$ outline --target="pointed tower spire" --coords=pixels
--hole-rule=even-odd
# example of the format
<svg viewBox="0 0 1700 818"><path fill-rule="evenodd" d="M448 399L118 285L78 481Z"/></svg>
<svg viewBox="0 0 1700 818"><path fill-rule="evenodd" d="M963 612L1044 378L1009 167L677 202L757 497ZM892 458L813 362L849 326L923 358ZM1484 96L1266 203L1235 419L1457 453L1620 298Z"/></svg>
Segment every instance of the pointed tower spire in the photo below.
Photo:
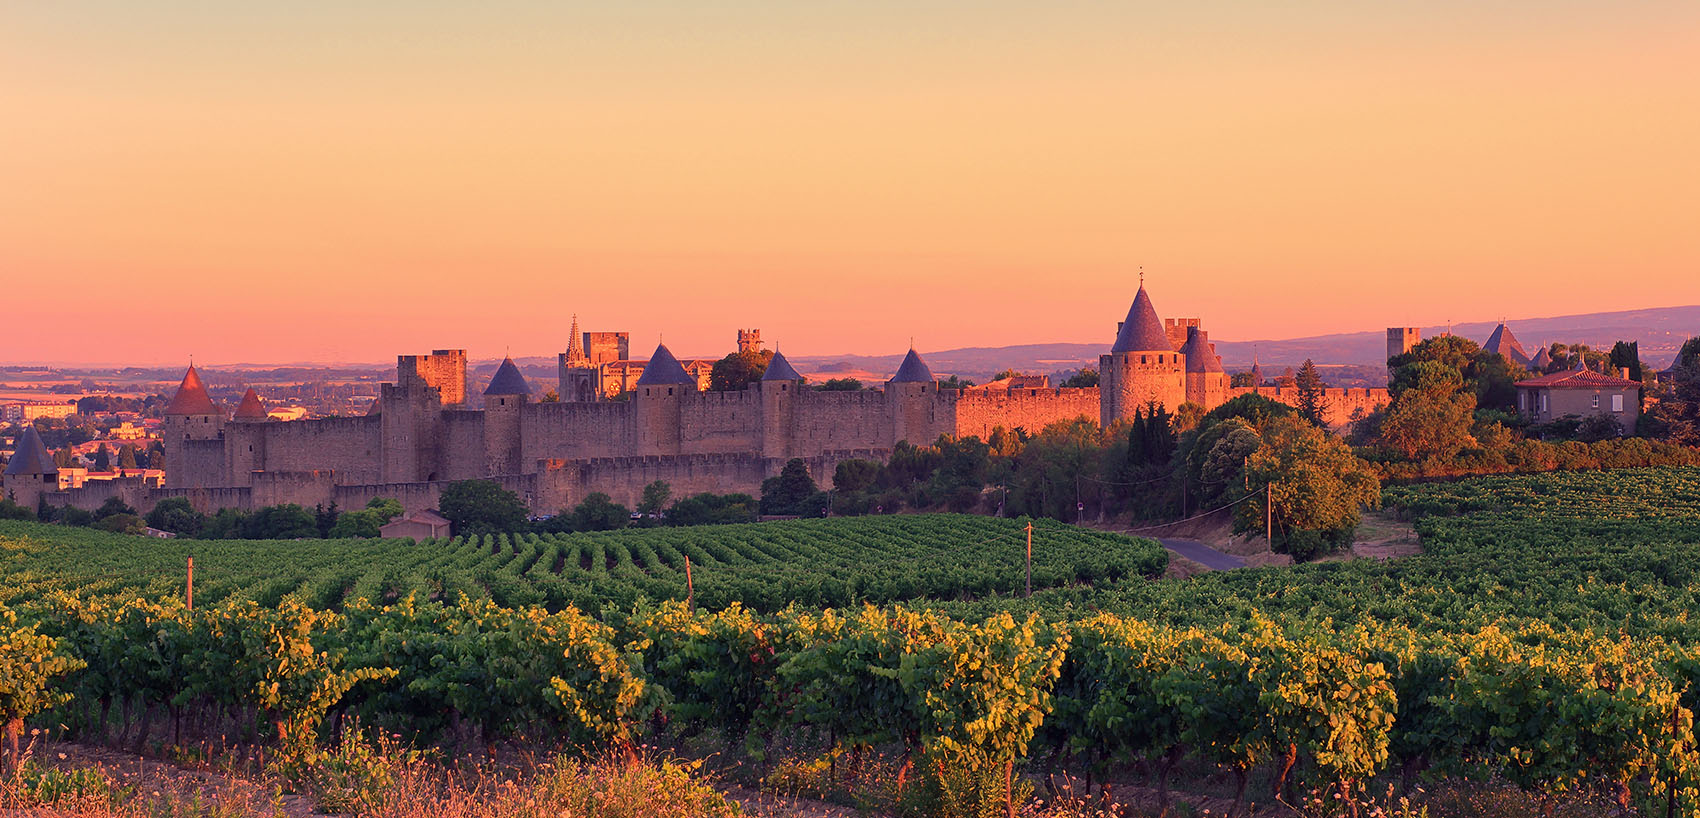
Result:
<svg viewBox="0 0 1700 818"><path fill-rule="evenodd" d="M234 419L239 421L260 420L268 420L269 416L263 404L256 391L251 386L245 393L234 415Z"/></svg>
<svg viewBox="0 0 1700 818"><path fill-rule="evenodd" d="M191 364L164 413L168 415L214 415L221 413L210 398L196 368Z"/></svg>

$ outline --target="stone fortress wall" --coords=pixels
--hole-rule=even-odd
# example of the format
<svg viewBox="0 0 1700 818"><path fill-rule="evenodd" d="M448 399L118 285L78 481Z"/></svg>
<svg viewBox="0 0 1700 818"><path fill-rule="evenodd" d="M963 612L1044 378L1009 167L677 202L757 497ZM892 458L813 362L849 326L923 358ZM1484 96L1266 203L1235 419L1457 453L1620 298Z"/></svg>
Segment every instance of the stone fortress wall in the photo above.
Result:
<svg viewBox="0 0 1700 818"><path fill-rule="evenodd" d="M700 391L701 373L677 361L663 345L649 361L630 361L624 333L585 333L581 343L574 320L572 340L558 367L557 401L539 402L510 360L503 363L478 409L469 405L466 354L462 349L398 356L396 383L385 385L367 416L279 422L255 417L227 417L208 400L191 366L166 422L166 487L150 489L139 480L115 480L48 495L48 502L94 509L112 495L143 512L165 497L183 496L202 512L290 503L356 508L374 496L396 497L409 510L435 507L442 488L455 480L490 477L517 491L535 513L555 513L598 490L632 506L648 482L666 480L677 498L702 491L759 493L760 483L793 458L804 458L817 480L828 481L837 463L849 457L885 460L899 441L925 446L943 435L988 437L996 427L1036 431L1051 423L1086 418L1113 423L1156 401L1174 410L1189 400L1209 409L1241 394L1256 393L1288 404L1297 403L1296 387L1230 387L1198 318L1159 321L1142 286L1109 354L1102 356L1099 388L942 388L913 349L896 375L881 388L849 392L812 390L779 355L764 379L738 392ZM1329 389L1324 396L1328 423L1341 425L1388 402L1384 389ZM597 366L642 367L629 398L609 401L598 394ZM739 330L739 349L759 349L759 332Z"/></svg>

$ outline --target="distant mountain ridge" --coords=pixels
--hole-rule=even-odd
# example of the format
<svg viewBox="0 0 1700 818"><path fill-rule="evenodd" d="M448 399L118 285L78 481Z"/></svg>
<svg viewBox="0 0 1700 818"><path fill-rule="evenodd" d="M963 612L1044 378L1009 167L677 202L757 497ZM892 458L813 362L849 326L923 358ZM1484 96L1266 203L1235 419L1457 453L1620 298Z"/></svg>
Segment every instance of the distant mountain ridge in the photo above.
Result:
<svg viewBox="0 0 1700 818"><path fill-rule="evenodd" d="M1540 318L1508 319L1505 323L1530 354L1556 341L1608 348L1618 340L1639 341L1642 359L1661 367L1668 365L1686 339L1700 334L1700 305L1694 305ZM1375 368L1385 365L1385 330L1280 339L1236 341L1212 339L1228 371L1250 368L1254 357L1273 374L1309 358L1320 364ZM1100 343L1025 344L1001 347L973 347L923 352L929 366L942 377L951 374L982 381L1004 368L1033 373L1049 373L1097 365L1098 356L1108 350L1110 338ZM860 355L787 356L799 370L813 377L863 376L881 379L895 371L903 355ZM1426 339L1448 331L1479 343L1484 343L1499 322L1473 322L1421 328Z"/></svg>

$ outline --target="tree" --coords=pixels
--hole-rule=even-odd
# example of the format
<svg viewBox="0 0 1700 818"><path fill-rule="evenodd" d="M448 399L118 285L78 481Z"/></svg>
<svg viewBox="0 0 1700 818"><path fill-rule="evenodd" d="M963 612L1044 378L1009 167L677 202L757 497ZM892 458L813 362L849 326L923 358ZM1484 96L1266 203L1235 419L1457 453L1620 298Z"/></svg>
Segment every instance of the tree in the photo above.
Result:
<svg viewBox="0 0 1700 818"><path fill-rule="evenodd" d="M17 520L34 522L38 520L38 512L14 501L11 497L0 496L0 520ZM41 499L45 504L45 494Z"/></svg>
<svg viewBox="0 0 1700 818"><path fill-rule="evenodd" d="M1250 371L1232 373L1230 377L1230 387L1238 388L1253 387L1258 386L1253 375Z"/></svg>
<svg viewBox="0 0 1700 818"><path fill-rule="evenodd" d="M462 480L445 487L439 499L439 512L451 522L453 534L467 536L521 531L527 527L527 508L517 495L491 480Z"/></svg>
<svg viewBox="0 0 1700 818"><path fill-rule="evenodd" d="M761 379L774 354L771 350L745 350L730 354L714 363L711 371L709 387L711 391L740 391Z"/></svg>
<svg viewBox="0 0 1700 818"><path fill-rule="evenodd" d="M1298 390L1298 400L1297 409L1300 416L1317 426L1322 427L1326 425L1324 416L1325 406L1324 398L1326 385L1323 381L1313 361L1307 357L1294 381Z"/></svg>
<svg viewBox="0 0 1700 818"><path fill-rule="evenodd" d="M183 537L194 537L201 533L207 522L207 517L194 509L186 497L168 497L158 502L146 517L147 526L157 529L171 532Z"/></svg>
<svg viewBox="0 0 1700 818"><path fill-rule="evenodd" d="M393 498L379 497L374 497L367 502L366 509L375 512L381 525L387 523L403 514L404 509L401 503Z"/></svg>
<svg viewBox="0 0 1700 818"><path fill-rule="evenodd" d="M105 443L100 443L93 456L92 471L105 472L111 470L111 453Z"/></svg>
<svg viewBox="0 0 1700 818"><path fill-rule="evenodd" d="M1642 367L1638 351L1638 342L1617 341L1609 354L1609 363L1612 368L1611 374L1617 374L1619 370L1626 368L1629 370L1629 379L1639 381L1643 379Z"/></svg>
<svg viewBox="0 0 1700 818"><path fill-rule="evenodd" d="M747 494L738 493L721 495L709 493L701 493L678 501L668 512L666 524L677 526L755 522L759 515L759 501Z"/></svg>
<svg viewBox="0 0 1700 818"><path fill-rule="evenodd" d="M808 471L806 463L801 458L793 458L786 463L779 475L764 480L761 487L762 493L760 505L761 514L780 515L804 514L806 502L818 491L817 486Z"/></svg>
<svg viewBox="0 0 1700 818"><path fill-rule="evenodd" d="M938 385L940 389L948 389L959 390L976 385L973 380L963 379L954 374L947 379L939 381Z"/></svg>
<svg viewBox="0 0 1700 818"><path fill-rule="evenodd" d="M133 535L140 535L145 534L145 522L135 514L123 513L106 516L97 520L94 527L109 532Z"/></svg>
<svg viewBox="0 0 1700 818"><path fill-rule="evenodd" d="M1473 342L1458 336L1440 336L1423 341L1409 352L1388 359L1392 375L1389 390L1396 404L1399 394L1417 383L1417 371L1411 368L1415 364L1425 362L1439 364L1454 371L1460 380L1460 388L1471 392L1480 408L1514 410L1516 395L1515 382L1521 379L1525 373L1522 367L1511 362L1502 355L1482 349Z"/></svg>
<svg viewBox="0 0 1700 818"><path fill-rule="evenodd" d="M839 462L835 468L833 479L834 490L838 492L858 492L873 489L880 476L883 467L878 462L864 459L849 459Z"/></svg>
<svg viewBox="0 0 1700 818"><path fill-rule="evenodd" d="M539 401L543 403L555 403L560 401L559 393L554 389L552 388L545 391Z"/></svg>
<svg viewBox="0 0 1700 818"><path fill-rule="evenodd" d="M53 458L56 468L62 469L74 467L75 459L75 455L72 449L67 446L58 449L54 451Z"/></svg>
<svg viewBox="0 0 1700 818"><path fill-rule="evenodd" d="M119 469L134 469L138 468L137 454L136 450L133 446L126 444L119 449L117 465Z"/></svg>
<svg viewBox="0 0 1700 818"><path fill-rule="evenodd" d="M1008 379L1012 379L1019 376L1021 374L1012 369L1004 369L993 376L993 381L999 381Z"/></svg>
<svg viewBox="0 0 1700 818"><path fill-rule="evenodd" d="M860 391L863 387L862 383L857 379L849 377L842 378L828 379L814 388L818 391Z"/></svg>
<svg viewBox="0 0 1700 818"><path fill-rule="evenodd" d="M296 504L284 504L264 507L247 516L242 523L242 537L249 539L311 539L320 537L320 533L314 513Z"/></svg>
<svg viewBox="0 0 1700 818"><path fill-rule="evenodd" d="M1100 386L1100 375L1098 369L1087 367L1072 375L1062 382L1061 387L1066 388L1083 388Z"/></svg>
<svg viewBox="0 0 1700 818"><path fill-rule="evenodd" d="M373 538L380 536L382 526L384 522L381 518L382 513L371 508L341 513L326 534L330 539Z"/></svg>
<svg viewBox="0 0 1700 818"><path fill-rule="evenodd" d="M334 501L327 507L317 504L314 511L315 525L320 538L328 537L331 530L335 524L339 515Z"/></svg>
<svg viewBox="0 0 1700 818"><path fill-rule="evenodd" d="M1381 419L1379 441L1382 446L1410 460L1432 457L1450 459L1463 449L1476 445L1470 433L1476 403L1474 394L1464 389L1458 372L1443 363L1435 361L1422 361L1400 366L1401 375L1409 381L1397 394Z"/></svg>
<svg viewBox="0 0 1700 818"><path fill-rule="evenodd" d="M136 510L125 503L119 497L113 496L106 499L103 503L94 513L94 519L99 520L109 516L121 514L136 515Z"/></svg>
<svg viewBox="0 0 1700 818"><path fill-rule="evenodd" d="M651 519L659 515L667 508L671 498L671 489L669 484L664 481L657 480L645 486L636 511L643 515L645 519Z"/></svg>
<svg viewBox="0 0 1700 818"><path fill-rule="evenodd" d="M629 523L630 512L627 508L612 501L609 495L598 491L587 496L571 513L572 528L576 531L597 531L612 530L624 527Z"/></svg>
<svg viewBox="0 0 1700 818"><path fill-rule="evenodd" d="M1344 442L1298 417L1272 419L1262 430L1262 445L1244 461L1248 481L1268 487L1266 497L1246 502L1235 526L1242 530L1259 528L1265 521L1265 499L1271 506L1275 533L1271 547L1302 561L1347 544L1361 519L1361 508L1380 505L1380 483L1370 465L1355 456Z"/></svg>

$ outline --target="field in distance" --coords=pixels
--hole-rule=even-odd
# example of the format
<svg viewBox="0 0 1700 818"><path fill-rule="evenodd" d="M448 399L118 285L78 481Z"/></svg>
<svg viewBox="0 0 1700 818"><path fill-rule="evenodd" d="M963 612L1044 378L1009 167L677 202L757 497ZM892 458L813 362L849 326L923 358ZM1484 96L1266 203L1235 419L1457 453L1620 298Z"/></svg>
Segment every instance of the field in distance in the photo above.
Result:
<svg viewBox="0 0 1700 818"><path fill-rule="evenodd" d="M639 599L683 599L687 596L686 561L690 562L696 603L714 609L736 602L757 610L774 611L787 605L830 606L896 602L982 600L1020 595L1025 587L1026 523L1008 519L941 514L848 518L549 535L525 534L429 540L155 540L83 529L14 522L0 523L0 603L16 607L59 589L81 596L165 598L183 594L187 558L195 558L195 598L198 605L244 597L269 607L290 593L312 607L335 608L358 598L381 604L411 594L453 602L461 593L512 607L536 604L596 611L609 604L624 607ZM1041 520L1034 523L1033 586L1036 590L1082 584L1109 587L1125 580L1162 576L1168 554L1156 542Z"/></svg>

